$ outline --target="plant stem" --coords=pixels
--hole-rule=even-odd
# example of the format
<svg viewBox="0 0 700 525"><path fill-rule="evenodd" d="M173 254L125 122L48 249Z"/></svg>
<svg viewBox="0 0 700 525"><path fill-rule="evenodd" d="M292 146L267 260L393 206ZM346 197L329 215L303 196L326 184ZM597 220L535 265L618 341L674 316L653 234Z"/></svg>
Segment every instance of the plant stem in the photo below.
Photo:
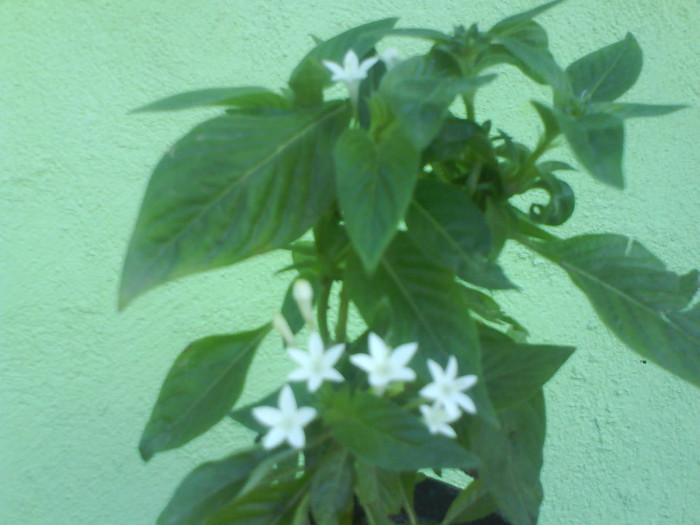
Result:
<svg viewBox="0 0 700 525"><path fill-rule="evenodd" d="M463 95L462 99L465 106L466 116L469 120L475 121L475 107L474 102L473 95Z"/></svg>
<svg viewBox="0 0 700 525"><path fill-rule="evenodd" d="M346 342L347 326L349 306L349 297L345 286L343 285L340 292L340 302L338 314L338 318L336 328L336 343Z"/></svg>
<svg viewBox="0 0 700 525"><path fill-rule="evenodd" d="M333 281L323 277L320 284L320 288L321 288L318 300L317 314L318 322L318 327L320 335L325 344L329 344L331 341L328 326L327 311L328 313L328 304L331 287Z"/></svg>

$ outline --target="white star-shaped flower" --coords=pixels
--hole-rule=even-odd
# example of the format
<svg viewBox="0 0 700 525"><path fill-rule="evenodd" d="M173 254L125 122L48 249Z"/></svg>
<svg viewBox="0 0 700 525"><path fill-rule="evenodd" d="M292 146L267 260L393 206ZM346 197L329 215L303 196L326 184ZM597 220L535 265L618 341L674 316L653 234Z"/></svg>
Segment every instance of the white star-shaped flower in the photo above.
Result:
<svg viewBox="0 0 700 525"><path fill-rule="evenodd" d="M457 362L455 356L450 356L447 366L444 370L435 362L429 359L427 363L428 367L434 381L420 390L420 395L435 402L444 407L448 415L460 417L460 407L465 411L472 414L476 414L476 407L470 397L462 392L472 387L477 381L476 375L468 375L457 378Z"/></svg>
<svg viewBox="0 0 700 525"><path fill-rule="evenodd" d="M343 377L334 367L345 348L344 344L334 345L325 352L323 342L318 332L312 332L309 341L309 350L306 352L294 347L287 348L287 351L290 356L300 367L293 371L288 376L288 381L307 381L307 387L310 392L316 392L324 380L339 382L345 381Z"/></svg>
<svg viewBox="0 0 700 525"><path fill-rule="evenodd" d="M281 390L278 400L278 408L266 406L252 408L252 414L260 423L270 428L262 440L263 449L273 449L285 441L295 449L302 449L305 444L305 434L303 428L311 422L317 415L317 411L310 407L298 407L292 390L289 385L285 385Z"/></svg>
<svg viewBox="0 0 700 525"><path fill-rule="evenodd" d="M452 423L459 419L459 415L450 415L441 404L435 403L432 405L420 405L419 408L423 416L423 419L429 430L433 434L442 434L452 438L456 438L456 433L449 423Z"/></svg>
<svg viewBox="0 0 700 525"><path fill-rule="evenodd" d="M334 83L339 81L344 83L350 93L352 101L356 103L360 82L367 77L368 70L379 61L379 57L371 57L360 62L355 52L350 48L344 57L342 66L335 62L327 60L323 60L324 66L331 71L332 75L331 79Z"/></svg>
<svg viewBox="0 0 700 525"><path fill-rule="evenodd" d="M368 373L369 384L373 387L377 393L381 394L390 383L398 381L413 381L416 377L415 372L406 366L416 352L418 344L414 342L401 345L392 351L381 338L374 333L370 333L368 338L369 354L355 354L350 356L350 360L354 365Z"/></svg>

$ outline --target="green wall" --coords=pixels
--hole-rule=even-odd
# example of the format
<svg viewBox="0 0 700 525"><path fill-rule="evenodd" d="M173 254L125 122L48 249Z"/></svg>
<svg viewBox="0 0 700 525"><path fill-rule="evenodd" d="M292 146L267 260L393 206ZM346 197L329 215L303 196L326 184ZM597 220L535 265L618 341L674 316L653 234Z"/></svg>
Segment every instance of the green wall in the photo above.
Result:
<svg viewBox="0 0 700 525"><path fill-rule="evenodd" d="M211 115L212 111L131 115L129 110L162 96L198 87L253 85L282 86L291 68L312 43L308 35L330 36L354 24L399 14L403 26L424 25L449 31L454 23L479 21L485 28L506 14L536 5L538 0L257 0L0 0L0 524L152 524L179 480L194 466L250 442L251 435L227 421L181 450L158 455L146 466L138 457L136 446L160 385L174 357L191 340L205 335L247 329L270 318L285 287L285 280L268 276L286 261L275 255L260 257L239 266L181 280L147 293L121 313L116 312L117 285L123 256L150 170L170 144L192 124ZM530 327L535 342L575 344L579 349L547 389L549 424L543 477L546 493L541 525L700 523L699 392L624 349L597 321L584 297L571 286L560 271L512 246L506 253L505 267L524 291L501 295L509 311ZM697 0L572 0L540 17L562 64L633 32L645 50L645 70L627 100L691 104L691 109L658 119L628 121L626 158L627 188L622 193L593 182L584 174L567 175L579 198L577 210L564 235L593 230L627 233L664 258L675 271L687 271L700 262L700 146L700 68L698 27L700 4ZM512 71L505 71L499 83L479 100L501 126L517 136L534 137L536 120L527 99L544 95L520 84ZM245 401L265 393L286 374L276 342L269 342L255 360L256 382L246 385ZM397 40L405 57L413 43Z"/></svg>

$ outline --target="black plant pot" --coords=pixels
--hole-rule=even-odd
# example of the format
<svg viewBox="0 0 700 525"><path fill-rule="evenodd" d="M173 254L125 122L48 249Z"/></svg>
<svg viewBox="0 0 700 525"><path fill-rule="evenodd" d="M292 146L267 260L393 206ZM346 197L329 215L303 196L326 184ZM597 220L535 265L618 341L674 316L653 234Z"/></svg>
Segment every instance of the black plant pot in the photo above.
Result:
<svg viewBox="0 0 700 525"><path fill-rule="evenodd" d="M427 478L416 484L414 492L414 508L419 519L429 522L439 523L445 516L450 506L460 492L459 489L447 483L431 478ZM458 525L510 525L499 513L494 513L490 515L475 521L461 523ZM400 521L396 523L404 523Z"/></svg>
<svg viewBox="0 0 700 525"><path fill-rule="evenodd" d="M416 484L414 492L414 507L418 518L424 523L439 523L445 516L450 506L460 492L460 490L452 485L432 478L427 478ZM454 525L511 525L497 512L483 518L473 521L460 523ZM357 505L354 519L356 525L363 525L368 523L361 509ZM402 513L391 518L398 525L403 525L411 523L406 514Z"/></svg>

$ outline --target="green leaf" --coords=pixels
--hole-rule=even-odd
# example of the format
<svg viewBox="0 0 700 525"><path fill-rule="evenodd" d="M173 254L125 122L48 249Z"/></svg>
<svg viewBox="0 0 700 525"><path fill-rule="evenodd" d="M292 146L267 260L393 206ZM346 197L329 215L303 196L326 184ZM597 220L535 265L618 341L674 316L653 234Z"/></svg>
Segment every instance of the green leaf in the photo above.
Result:
<svg viewBox="0 0 700 525"><path fill-rule="evenodd" d="M365 56L375 45L381 39L390 32L398 19L394 17L371 22L346 31L332 38L321 42L305 56L292 73L289 82L290 87L294 91L297 104L302 107L321 104L322 98L322 91L325 86L330 85L331 74L323 64L323 60L327 60L342 64L346 52L351 49L360 57Z"/></svg>
<svg viewBox="0 0 700 525"><path fill-rule="evenodd" d="M575 61L566 68L566 73L571 82L574 96L584 101L597 102L613 101L618 98L631 88L639 76L642 66L642 51L638 43L630 32L624 39L613 44L600 49Z"/></svg>
<svg viewBox="0 0 700 525"><path fill-rule="evenodd" d="M385 518L400 511L403 499L401 473L389 471L361 460L356 460L355 469L357 478L355 489L359 500L363 507L368 510L368 514Z"/></svg>
<svg viewBox="0 0 700 525"><path fill-rule="evenodd" d="M624 143L624 133L622 120L612 115L600 113L586 115L576 118L568 115L555 108L554 113L558 123L576 157L592 176L615 187L622 188L624 184L622 169L622 162Z"/></svg>
<svg viewBox="0 0 700 525"><path fill-rule="evenodd" d="M336 144L335 156L338 198L341 210L349 236L366 269L370 273L374 271L384 251L395 234L409 204L418 173L420 157L419 153L398 130L384 136L380 144L375 144L365 130L355 129L345 131Z"/></svg>
<svg viewBox="0 0 700 525"><path fill-rule="evenodd" d="M370 277L366 275L357 257L349 257L344 281L351 299L357 306L364 319L371 324L377 306L385 296L391 307L392 330L388 342L394 346L413 341L419 342L419 349L411 365L423 379L429 379L426 362L429 357L444 366L450 356L454 355L457 359L460 373L481 376L481 356L475 327L452 272L426 258L410 240L404 232L399 232L385 254L375 274ZM494 421L495 415L485 387L480 381L470 392L481 417Z"/></svg>
<svg viewBox="0 0 700 525"><path fill-rule="evenodd" d="M352 497L353 493L353 470L349 453L346 449L334 449L325 455L313 476L311 484L311 510L316 523L327 525L336 525L340 523L339 518L351 508L353 503Z"/></svg>
<svg viewBox="0 0 700 525"><path fill-rule="evenodd" d="M269 453L259 448L254 448L240 452L218 461L209 462L199 466L184 478L176 490L170 501L158 518L157 525L197 525L201 524L236 497L245 483L246 479L251 472Z"/></svg>
<svg viewBox="0 0 700 525"><path fill-rule="evenodd" d="M430 467L435 468L451 467L460 468L474 468L478 463L478 459L453 441L443 436L430 434L427 428L418 417L403 410L387 399L379 397L367 392L357 391L351 396L346 389L326 397L324 417L333 437L341 444L362 460L390 471L407 471Z"/></svg>
<svg viewBox="0 0 700 525"><path fill-rule="evenodd" d="M471 429L471 440L474 451L482 461L482 466L478 471L485 488L492 496L498 507L511 525L536 525L543 494L540 475L546 423L544 397L541 392L511 409L499 413L500 426L499 430L477 419Z"/></svg>
<svg viewBox="0 0 700 525"><path fill-rule="evenodd" d="M467 195L455 187L434 180L421 180L418 184L406 218L407 229L414 242L429 259L451 270L461 279L482 287L501 289L514 287L498 266L487 259L491 249L491 238L485 216Z"/></svg>
<svg viewBox="0 0 700 525"><path fill-rule="evenodd" d="M491 495L485 490L482 480L476 479L469 484L457 497L451 504L445 517L440 525L447 525L453 523L459 523L476 521L489 515L498 509Z"/></svg>
<svg viewBox="0 0 700 525"><path fill-rule="evenodd" d="M224 106L246 108L290 108L289 101L280 95L262 87L234 87L232 88L213 88L191 91L178 94L150 103L135 110L132 112L161 111L168 111L188 109L206 106Z"/></svg>
<svg viewBox="0 0 700 525"><path fill-rule="evenodd" d="M433 63L421 55L403 61L387 72L382 81L379 95L388 105L401 127L403 132L412 143L416 149L421 150L428 145L440 129L450 106L457 95L467 95L490 81L496 76L467 77L466 78L446 76L438 71Z"/></svg>
<svg viewBox="0 0 700 525"><path fill-rule="evenodd" d="M120 307L124 306L137 295L157 285L182 276L231 264L251 256L285 246L308 230L328 208L335 197L332 150L336 138L347 124L350 112L345 104L332 103L317 109L284 113L275 117L240 115L221 116L197 126L174 146L159 163L151 177L125 260L120 293Z"/></svg>
<svg viewBox="0 0 700 525"><path fill-rule="evenodd" d="M574 283L586 294L598 315L610 330L628 346L644 357L693 384L700 386L700 305L687 308L698 287L698 271L694 270L681 276L667 270L662 262L637 242L620 235L606 234L593 234L544 243L526 241L526 245L564 268Z"/></svg>
<svg viewBox="0 0 700 525"><path fill-rule="evenodd" d="M286 525L292 522L297 504L301 502L307 490L308 481L306 477L280 481L271 485L263 485L256 487L247 493L237 498L229 505L218 512L208 521L206 525Z"/></svg>
<svg viewBox="0 0 700 525"><path fill-rule="evenodd" d="M537 345L519 344L493 330L481 326L482 363L485 381L495 408L500 411L511 408L535 395L563 364L574 351L573 347L549 345Z"/></svg>
<svg viewBox="0 0 700 525"><path fill-rule="evenodd" d="M489 31L489 33L498 35L508 33L515 31L541 13L555 6L564 0L554 0L534 8L508 17L494 25Z"/></svg>
<svg viewBox="0 0 700 525"><path fill-rule="evenodd" d="M622 119L630 118L663 116L688 107L687 105L664 105L650 104L628 103L602 102L589 104L589 111L607 113Z"/></svg>
<svg viewBox="0 0 700 525"><path fill-rule="evenodd" d="M557 226L562 224L568 220L573 213L575 205L575 199L573 191L567 183L559 179L547 171L542 171L540 179L533 184L532 188L539 188L544 190L549 194L550 198L548 203L544 205L540 204L531 204L529 214L531 220L536 223Z"/></svg>
<svg viewBox="0 0 700 525"><path fill-rule="evenodd" d="M568 93L568 81L564 73L560 67L556 62L548 48L542 48L535 45L528 41L519 39L512 36L500 36L494 39L494 43L499 44L509 53L513 60L512 63L521 69L523 73L527 75L537 82L549 85L556 91Z"/></svg>
<svg viewBox="0 0 700 525"><path fill-rule="evenodd" d="M175 360L163 384L154 408L142 436L139 447L142 458L147 462L155 453L179 447L205 432L226 415L240 395L253 354L270 329L269 324L255 330L228 335L210 336L191 343Z"/></svg>

